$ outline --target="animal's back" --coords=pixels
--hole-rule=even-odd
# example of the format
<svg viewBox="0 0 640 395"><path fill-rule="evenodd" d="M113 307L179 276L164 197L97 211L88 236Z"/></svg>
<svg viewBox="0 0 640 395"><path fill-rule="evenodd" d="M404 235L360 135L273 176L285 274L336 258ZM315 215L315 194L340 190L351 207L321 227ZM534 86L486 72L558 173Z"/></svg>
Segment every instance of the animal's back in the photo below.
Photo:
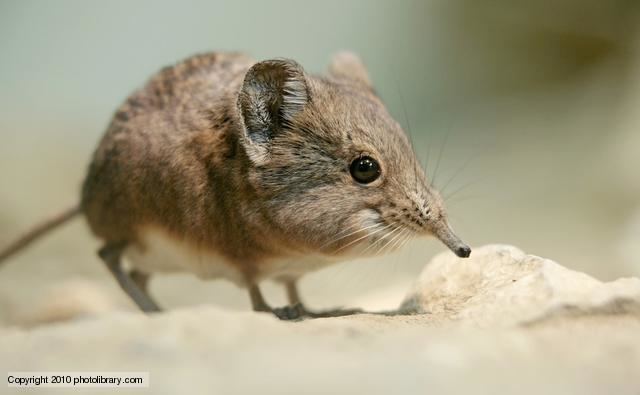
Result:
<svg viewBox="0 0 640 395"><path fill-rule="evenodd" d="M132 94L117 111L94 155L83 187L82 208L94 233L108 242L135 241L136 226L147 223L162 226L168 230L199 229L198 224L208 208L205 191L207 187L207 166L212 164L212 153L223 160L230 145L228 129L234 104L231 99L239 88L244 74L253 63L251 59L240 54L210 53L191 57L175 65L163 69L150 79L145 86Z"/></svg>

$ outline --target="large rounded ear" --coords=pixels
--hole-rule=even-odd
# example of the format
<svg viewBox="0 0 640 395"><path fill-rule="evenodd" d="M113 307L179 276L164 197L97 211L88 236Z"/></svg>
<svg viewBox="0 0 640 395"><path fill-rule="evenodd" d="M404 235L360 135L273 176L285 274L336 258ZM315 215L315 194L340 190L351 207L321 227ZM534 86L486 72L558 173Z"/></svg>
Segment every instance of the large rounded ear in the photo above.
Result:
<svg viewBox="0 0 640 395"><path fill-rule="evenodd" d="M302 110L309 100L308 88L302 67L293 60L285 59L278 59L259 62L252 66L245 75L244 82L238 98L238 105L245 129L245 136L252 149L249 153L253 160L264 158L268 151L268 143L281 128L287 126L296 114Z"/></svg>
<svg viewBox="0 0 640 395"><path fill-rule="evenodd" d="M348 51L343 51L335 54L332 58L329 68L329 74L334 77L347 79L360 84L369 88L373 88L365 66L358 56L352 52Z"/></svg>

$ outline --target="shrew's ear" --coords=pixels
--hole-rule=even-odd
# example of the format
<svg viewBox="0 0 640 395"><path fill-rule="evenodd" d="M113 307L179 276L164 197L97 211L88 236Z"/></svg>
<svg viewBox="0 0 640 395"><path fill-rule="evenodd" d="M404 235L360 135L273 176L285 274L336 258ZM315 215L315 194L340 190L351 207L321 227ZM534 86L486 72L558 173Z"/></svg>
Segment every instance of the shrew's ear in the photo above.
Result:
<svg viewBox="0 0 640 395"><path fill-rule="evenodd" d="M285 59L277 59L259 62L252 66L245 75L244 82L238 98L238 106L244 123L246 142L251 145L252 150L250 154L255 160L266 155L269 142L282 126L286 126L298 112L302 111L309 99L309 91L302 67L293 60Z"/></svg>
<svg viewBox="0 0 640 395"><path fill-rule="evenodd" d="M332 58L329 68L329 74L334 77L347 79L360 84L369 88L373 88L366 69L363 63L357 55L348 51L343 51L335 54Z"/></svg>

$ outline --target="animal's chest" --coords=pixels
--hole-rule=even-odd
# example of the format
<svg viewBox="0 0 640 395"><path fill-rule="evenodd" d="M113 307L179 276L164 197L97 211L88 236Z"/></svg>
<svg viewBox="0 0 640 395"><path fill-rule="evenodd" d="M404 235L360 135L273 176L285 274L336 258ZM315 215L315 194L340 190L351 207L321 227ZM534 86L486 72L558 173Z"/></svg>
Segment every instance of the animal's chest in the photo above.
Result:
<svg viewBox="0 0 640 395"><path fill-rule="evenodd" d="M243 267L210 249L202 248L197 248L186 241L172 236L160 228L149 227L139 232L140 244L132 245L126 249L124 255L127 264L136 269L146 273L190 272L203 279L210 279L223 278L231 281L240 286L246 286L247 280L247 273L251 273L252 281L258 282L267 279L283 280L290 279L295 279L309 272L317 270L337 261L326 256L311 254L295 254L253 262L245 263L250 267Z"/></svg>

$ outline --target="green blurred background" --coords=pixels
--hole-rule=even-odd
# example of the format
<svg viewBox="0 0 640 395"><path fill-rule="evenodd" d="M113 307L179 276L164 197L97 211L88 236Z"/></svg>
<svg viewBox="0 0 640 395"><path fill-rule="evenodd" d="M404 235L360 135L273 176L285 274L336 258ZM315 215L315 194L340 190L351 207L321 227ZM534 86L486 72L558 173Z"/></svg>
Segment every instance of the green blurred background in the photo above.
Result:
<svg viewBox="0 0 640 395"><path fill-rule="evenodd" d="M440 187L445 187L454 226L470 244L508 243L603 279L640 274L640 114L640 76L636 71L640 63L639 2L627 0L543 0L535 2L520 0L324 1L1 1L0 15L0 246L39 220L75 202L89 157L118 103L159 68L198 52L214 50L244 51L259 59L290 56L311 72L323 72L332 53L346 48L357 52L365 61L378 91L394 116L411 132L419 154ZM81 221L76 221L15 258L0 274L0 320L12 321L48 297L49 287L74 279L99 287L118 308L132 308L94 255L98 245ZM404 250L385 257L363 260L331 268L305 279L302 291L312 306L358 304L378 308L395 306L428 259L444 248L434 241L417 240ZM228 308L249 308L245 293L224 282L205 283L183 275L160 278L152 284L152 290L166 307L212 302ZM277 303L285 301L279 289L270 286L269 297Z"/></svg>

